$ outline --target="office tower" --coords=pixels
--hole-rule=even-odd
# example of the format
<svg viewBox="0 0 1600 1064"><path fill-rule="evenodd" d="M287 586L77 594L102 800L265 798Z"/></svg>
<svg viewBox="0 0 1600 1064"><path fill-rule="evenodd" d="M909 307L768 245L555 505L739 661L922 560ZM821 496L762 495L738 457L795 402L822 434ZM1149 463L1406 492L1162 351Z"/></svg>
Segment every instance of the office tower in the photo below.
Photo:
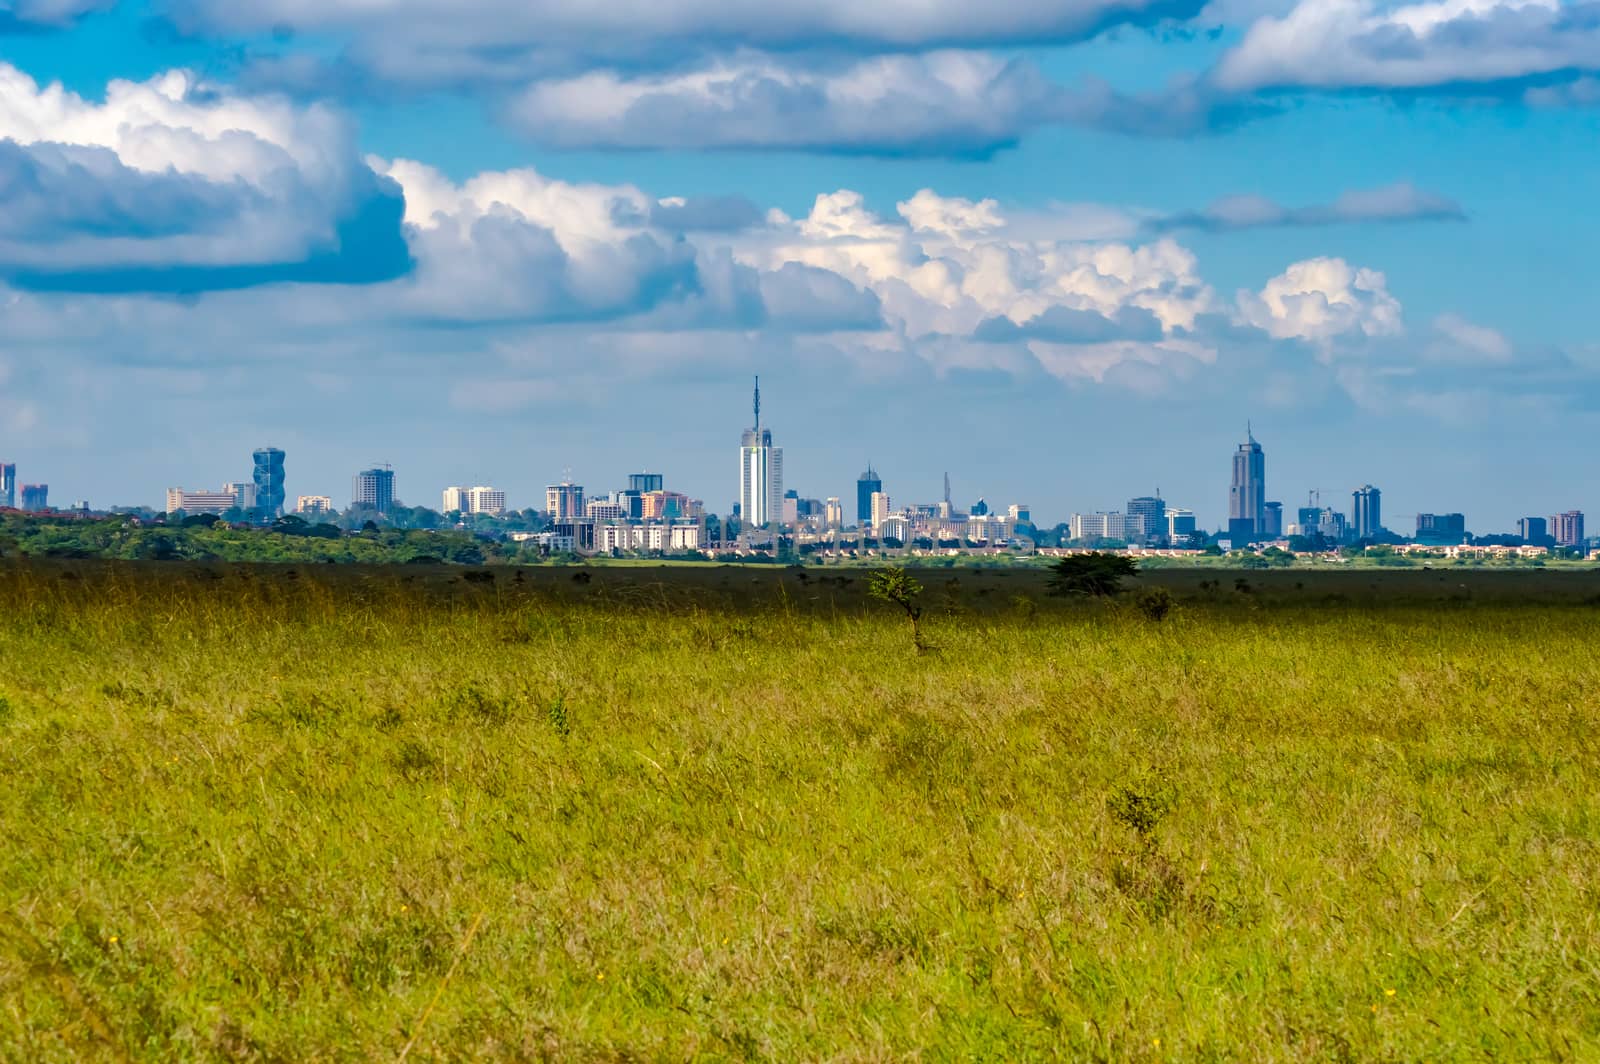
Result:
<svg viewBox="0 0 1600 1064"><path fill-rule="evenodd" d="M1265 485L1264 452L1247 426L1247 440L1239 445L1233 457L1229 507L1229 537L1236 544L1258 540L1263 532L1263 521L1265 505Z"/></svg>
<svg viewBox="0 0 1600 1064"><path fill-rule="evenodd" d="M1316 530L1321 518L1322 508L1315 506L1297 508L1297 524L1300 535L1310 536L1316 534Z"/></svg>
<svg viewBox="0 0 1600 1064"><path fill-rule="evenodd" d="M1166 533L1166 503L1160 497L1136 497L1129 500L1125 507L1128 520L1128 538L1146 542L1163 538Z"/></svg>
<svg viewBox="0 0 1600 1064"><path fill-rule="evenodd" d="M331 514L334 509L331 497L325 496L311 496L303 495L297 497L296 506L296 513L303 515L320 515Z"/></svg>
<svg viewBox="0 0 1600 1064"><path fill-rule="evenodd" d="M801 503L797 491L789 490L784 493L781 502L780 522L786 526L793 526L798 523L801 513Z"/></svg>
<svg viewBox="0 0 1600 1064"><path fill-rule="evenodd" d="M21 509L30 512L47 510L48 506L48 484L24 484L21 489Z"/></svg>
<svg viewBox="0 0 1600 1064"><path fill-rule="evenodd" d="M1193 535L1197 529L1196 519L1193 511L1179 508L1168 508L1165 513L1167 535L1172 542L1179 544Z"/></svg>
<svg viewBox="0 0 1600 1064"><path fill-rule="evenodd" d="M12 463L0 463L0 508L14 508L16 504L16 466Z"/></svg>
<svg viewBox="0 0 1600 1064"><path fill-rule="evenodd" d="M1556 545L1564 547L1583 547L1585 539L1584 515L1581 511L1574 510L1549 517L1549 533Z"/></svg>
<svg viewBox="0 0 1600 1064"><path fill-rule="evenodd" d="M234 490L212 491L187 491L180 487L167 489L166 511L170 513L180 511L188 515L203 514L221 515L240 506L238 494Z"/></svg>
<svg viewBox="0 0 1600 1064"><path fill-rule="evenodd" d="M247 511L254 511L257 506L258 495L256 485L252 482L236 482L224 484L222 489L224 493L230 493L235 495L237 508Z"/></svg>
<svg viewBox="0 0 1600 1064"><path fill-rule="evenodd" d="M693 516L697 505L696 501L681 493L657 489L639 495L641 506L641 520L656 521L680 519Z"/></svg>
<svg viewBox="0 0 1600 1064"><path fill-rule="evenodd" d="M872 496L883 489L882 481L869 462L866 471L861 474L857 483L857 522L863 526L872 523Z"/></svg>
<svg viewBox="0 0 1600 1064"><path fill-rule="evenodd" d="M882 491L873 492L870 501L869 520L874 530L880 530L888 519L890 515L890 497Z"/></svg>
<svg viewBox="0 0 1600 1064"><path fill-rule="evenodd" d="M1015 523L1032 525L1031 514L1031 507L1026 504L1013 504L1008 507L1008 519Z"/></svg>
<svg viewBox="0 0 1600 1064"><path fill-rule="evenodd" d="M1277 539L1283 535L1283 506L1281 502L1269 501L1264 504L1262 515L1261 530L1261 536L1265 539Z"/></svg>
<svg viewBox="0 0 1600 1064"><path fill-rule="evenodd" d="M830 530L835 530L841 528L843 523L843 513L841 500L837 497L830 497L825 500L824 519L825 527Z"/></svg>
<svg viewBox="0 0 1600 1064"><path fill-rule="evenodd" d="M552 521L570 521L584 516L584 488L565 479L562 483L548 486L546 496L547 504L546 508Z"/></svg>
<svg viewBox="0 0 1600 1064"><path fill-rule="evenodd" d="M394 506L394 473L391 467L386 466L381 468L375 467L358 473L353 487L352 505L356 508L376 511L381 514L387 514Z"/></svg>
<svg viewBox="0 0 1600 1064"><path fill-rule="evenodd" d="M645 473L629 474L629 491L637 493L658 492L664 490L664 479L662 474Z"/></svg>
<svg viewBox="0 0 1600 1064"><path fill-rule="evenodd" d="M1381 513L1381 491L1368 483L1353 493L1352 527L1355 537L1359 540L1371 539L1382 530Z"/></svg>
<svg viewBox="0 0 1600 1064"><path fill-rule="evenodd" d="M976 517L988 515L990 511L985 499L980 497L978 501L971 507L970 516Z"/></svg>
<svg viewBox="0 0 1600 1064"><path fill-rule="evenodd" d="M253 508L259 520L270 521L282 515L285 494L284 490L285 476L284 466L285 452L273 446L256 450L253 454L254 467L253 480L255 487L255 504Z"/></svg>
<svg viewBox="0 0 1600 1064"><path fill-rule="evenodd" d="M761 528L782 519L784 492L783 488L782 449L774 446L771 431L760 428L760 404L759 381L757 376L754 397L755 426L744 431L740 449L740 510L745 528Z"/></svg>
<svg viewBox="0 0 1600 1064"><path fill-rule="evenodd" d="M1533 545L1546 545L1548 537L1548 525L1545 518L1533 517L1526 517L1518 520L1518 535L1525 543Z"/></svg>
<svg viewBox="0 0 1600 1064"><path fill-rule="evenodd" d="M1467 534L1464 517L1461 513L1442 514L1418 513L1416 520L1416 540L1427 543L1440 544L1460 544Z"/></svg>
<svg viewBox="0 0 1600 1064"><path fill-rule="evenodd" d="M1348 537L1348 527L1344 513L1331 508L1324 508L1320 512L1317 524L1315 528L1318 535L1325 539L1335 542L1344 542Z"/></svg>
<svg viewBox="0 0 1600 1064"><path fill-rule="evenodd" d="M466 496L469 489L459 486L453 486L443 489L441 501L441 513L466 512L470 506Z"/></svg>

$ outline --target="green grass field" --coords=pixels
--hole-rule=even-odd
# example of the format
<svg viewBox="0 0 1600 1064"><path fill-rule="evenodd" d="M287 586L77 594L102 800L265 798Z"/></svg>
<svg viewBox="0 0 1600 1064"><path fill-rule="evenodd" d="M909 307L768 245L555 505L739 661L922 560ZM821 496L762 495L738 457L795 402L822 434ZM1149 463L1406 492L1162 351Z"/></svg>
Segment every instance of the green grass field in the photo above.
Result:
<svg viewBox="0 0 1600 1064"><path fill-rule="evenodd" d="M915 654L904 618L862 596L863 578L734 569L573 571L140 566L35 562L0 568L0 1060L1020 1060L1600 1060L1600 587L1590 574L1247 575L1172 575L1179 608L1160 624L1122 606L1048 599L1036 573L926 573L929 654Z"/></svg>

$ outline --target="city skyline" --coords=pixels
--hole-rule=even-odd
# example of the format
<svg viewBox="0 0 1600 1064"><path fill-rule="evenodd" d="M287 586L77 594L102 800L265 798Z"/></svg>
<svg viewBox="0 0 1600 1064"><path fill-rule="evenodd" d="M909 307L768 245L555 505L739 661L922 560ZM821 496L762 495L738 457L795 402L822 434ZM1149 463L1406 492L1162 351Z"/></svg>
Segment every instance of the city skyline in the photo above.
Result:
<svg viewBox="0 0 1600 1064"><path fill-rule="evenodd" d="M1282 539L1285 535L1315 533L1336 541L1391 535L1449 539L1464 530L1475 535L1520 535L1532 541L1546 537L1554 545L1577 545L1585 540L1582 508L1536 516L1528 511L1502 529L1473 524L1458 511L1419 511L1408 516L1416 528L1395 528L1383 523L1382 490L1368 482L1351 492L1348 510L1335 497L1325 506L1318 488L1307 491L1309 505L1286 508L1284 502L1267 499L1265 450L1247 421L1244 441L1234 448L1225 521L1211 527L1197 518L1195 506L1170 504L1159 495L1130 497L1124 510L1074 508L1057 521L1045 520L1038 528L1069 527L1075 540L1096 528L1088 537L1141 542L1171 534L1176 525L1214 532L1238 544ZM745 527L795 523L797 504L820 506L824 497L845 526L853 524L838 496L823 492L808 496L783 484L783 449L776 446L771 430L762 428L760 376L753 385L753 425L741 432L738 502L724 511L680 491L664 491L665 472L626 473L628 488L584 488L567 469L560 484L546 483L543 494L545 512L631 521L681 517L692 501L696 513L748 519L751 492L759 491L765 519ZM254 448L252 480L224 484L221 490L167 488L165 509L217 514L242 510L260 519L285 512L285 451L275 446ZM350 505L385 510L391 506L423 507L440 513L499 514L540 508L536 502L520 505L502 487L447 485L440 490L441 505L406 500L396 486L396 472L388 463L358 472L352 480ZM917 508L932 510L925 501L893 501L884 481L870 461L855 481L857 505L871 508L870 525ZM953 505L950 472L941 473L944 512L986 513L985 495ZM310 503L307 513L323 513L332 496L295 496ZM0 463L0 492L16 479L15 463ZM34 503L45 485L23 485ZM620 507L608 503L595 510L597 500L623 497ZM1012 514L1030 504L1011 502ZM1529 533L1534 526L1551 532Z"/></svg>
<svg viewBox="0 0 1600 1064"><path fill-rule="evenodd" d="M8 230L0 261L0 456L62 500L155 501L176 482L216 487L250 478L234 457L270 440L292 456L288 490L343 497L353 472L389 462L413 502L452 485L493 484L529 500L562 468L595 482L668 456L684 491L726 510L727 411L760 373L789 484L844 499L869 458L897 496L940 500L947 469L959 494L1025 499L1043 515L1110 509L1160 486L1212 528L1224 520L1209 459L1250 419L1272 452L1272 496L1290 516L1310 490L1340 496L1372 481L1397 514L1459 509L1491 528L1600 499L1600 476L1555 446L1600 430L1600 346L1588 284L1600 227L1584 176L1600 162L1585 24L1542 4L1390 5L1335 20L1332 0L1250 5L899 5L765 7L664 0L636 18L604 5L504 5L388 3L188 0L0 0L0 171Z"/></svg>

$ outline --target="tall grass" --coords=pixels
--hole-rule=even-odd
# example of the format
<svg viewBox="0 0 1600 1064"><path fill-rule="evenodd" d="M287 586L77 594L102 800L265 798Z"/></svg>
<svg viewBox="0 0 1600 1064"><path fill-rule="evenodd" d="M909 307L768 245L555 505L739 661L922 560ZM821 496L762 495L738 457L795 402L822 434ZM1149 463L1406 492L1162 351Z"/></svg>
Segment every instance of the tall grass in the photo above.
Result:
<svg viewBox="0 0 1600 1064"><path fill-rule="evenodd" d="M1163 623L1096 605L986 611L965 608L957 586L925 623L938 654L912 653L900 614L860 607L714 610L666 590L589 602L495 584L432 595L388 572L348 579L176 569L163 578L15 569L0 587L0 1057L17 1060L332 1059L434 1059L986 1059L1247 1060L1596 1059L1600 1050L1600 672L1592 651L1600 619L1586 607L1356 608L1184 603Z"/></svg>

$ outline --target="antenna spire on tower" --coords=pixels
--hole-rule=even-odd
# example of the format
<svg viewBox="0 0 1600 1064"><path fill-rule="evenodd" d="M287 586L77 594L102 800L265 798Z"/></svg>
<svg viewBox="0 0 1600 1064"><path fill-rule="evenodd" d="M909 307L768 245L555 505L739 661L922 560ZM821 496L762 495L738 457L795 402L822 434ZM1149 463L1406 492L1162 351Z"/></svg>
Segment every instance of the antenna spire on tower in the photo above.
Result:
<svg viewBox="0 0 1600 1064"><path fill-rule="evenodd" d="M759 431L760 419L760 404L759 375L755 375L754 403L754 428Z"/></svg>

